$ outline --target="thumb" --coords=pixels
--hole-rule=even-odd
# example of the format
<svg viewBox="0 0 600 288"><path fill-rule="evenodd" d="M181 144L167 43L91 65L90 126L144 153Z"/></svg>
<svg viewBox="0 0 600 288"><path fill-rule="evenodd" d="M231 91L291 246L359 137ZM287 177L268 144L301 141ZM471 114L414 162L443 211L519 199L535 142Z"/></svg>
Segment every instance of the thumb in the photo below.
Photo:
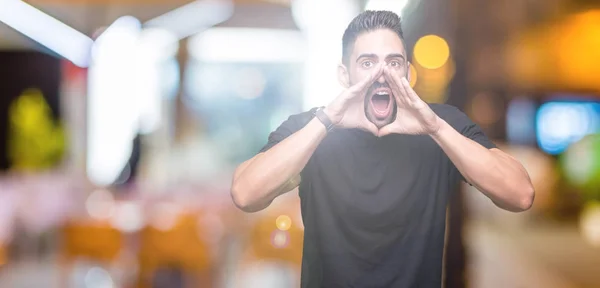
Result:
<svg viewBox="0 0 600 288"><path fill-rule="evenodd" d="M382 127L379 131L378 136L381 137L394 133L393 128L391 125L389 125Z"/></svg>
<svg viewBox="0 0 600 288"><path fill-rule="evenodd" d="M379 130L377 126L371 122L367 120L365 120L363 126L366 130L376 136L378 136Z"/></svg>

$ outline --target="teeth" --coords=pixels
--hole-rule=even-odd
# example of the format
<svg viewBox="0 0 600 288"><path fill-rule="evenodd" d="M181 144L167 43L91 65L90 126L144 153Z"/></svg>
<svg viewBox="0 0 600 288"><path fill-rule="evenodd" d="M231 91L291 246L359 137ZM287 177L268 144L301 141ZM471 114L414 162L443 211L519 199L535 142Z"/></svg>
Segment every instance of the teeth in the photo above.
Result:
<svg viewBox="0 0 600 288"><path fill-rule="evenodd" d="M384 91L379 91L381 92L377 92L376 95L388 95L388 93Z"/></svg>

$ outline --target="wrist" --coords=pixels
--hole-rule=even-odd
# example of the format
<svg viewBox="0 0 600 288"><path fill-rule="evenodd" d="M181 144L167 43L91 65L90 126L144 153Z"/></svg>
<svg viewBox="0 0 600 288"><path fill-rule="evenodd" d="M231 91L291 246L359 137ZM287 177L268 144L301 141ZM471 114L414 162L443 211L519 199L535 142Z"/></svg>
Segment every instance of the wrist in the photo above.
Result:
<svg viewBox="0 0 600 288"><path fill-rule="evenodd" d="M437 139L438 139L444 135L448 129L453 129L449 124L438 116L436 119L436 124L429 134L432 138Z"/></svg>
<svg viewBox="0 0 600 288"><path fill-rule="evenodd" d="M330 110L327 106L324 109L323 107L323 112L329 119L334 126L337 126L341 120L338 116L337 118L335 115L336 114L331 112L331 108Z"/></svg>

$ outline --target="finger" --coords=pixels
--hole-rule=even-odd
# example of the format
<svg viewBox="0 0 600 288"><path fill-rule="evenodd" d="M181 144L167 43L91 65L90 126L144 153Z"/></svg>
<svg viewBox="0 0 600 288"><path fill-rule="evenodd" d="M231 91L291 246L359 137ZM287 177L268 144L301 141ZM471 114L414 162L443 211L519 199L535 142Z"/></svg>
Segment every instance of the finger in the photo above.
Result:
<svg viewBox="0 0 600 288"><path fill-rule="evenodd" d="M378 136L379 130L376 125L375 125L371 122L367 120L365 124L367 131L371 132L373 135Z"/></svg>
<svg viewBox="0 0 600 288"><path fill-rule="evenodd" d="M417 94L412 88L410 85L410 84L407 79L403 77L401 80L402 85L404 90L405 90L407 96L411 101L416 102L421 101L420 97Z"/></svg>
<svg viewBox="0 0 600 288"><path fill-rule="evenodd" d="M390 125L389 125L382 127L378 132L378 136L381 137L394 133L393 131L393 127Z"/></svg>
<svg viewBox="0 0 600 288"><path fill-rule="evenodd" d="M407 102L402 98L404 98L403 93L404 95L404 89L401 84L395 76L394 78L394 73L387 67L386 67L384 75L385 75L386 80L390 86L390 89L391 87L393 93L392 93L395 99L397 104Z"/></svg>
<svg viewBox="0 0 600 288"><path fill-rule="evenodd" d="M370 87L383 73L383 67L380 63L380 65L376 66L375 70L367 77L361 81L351 87L354 93L363 92Z"/></svg>

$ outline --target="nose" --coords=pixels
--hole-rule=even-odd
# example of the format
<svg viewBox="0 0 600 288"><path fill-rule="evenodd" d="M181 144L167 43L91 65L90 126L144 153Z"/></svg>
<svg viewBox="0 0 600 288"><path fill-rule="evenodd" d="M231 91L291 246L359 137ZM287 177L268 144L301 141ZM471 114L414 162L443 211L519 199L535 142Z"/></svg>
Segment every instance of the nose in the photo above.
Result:
<svg viewBox="0 0 600 288"><path fill-rule="evenodd" d="M380 84L384 84L385 82L386 81L384 76L383 75L378 78L378 81Z"/></svg>

